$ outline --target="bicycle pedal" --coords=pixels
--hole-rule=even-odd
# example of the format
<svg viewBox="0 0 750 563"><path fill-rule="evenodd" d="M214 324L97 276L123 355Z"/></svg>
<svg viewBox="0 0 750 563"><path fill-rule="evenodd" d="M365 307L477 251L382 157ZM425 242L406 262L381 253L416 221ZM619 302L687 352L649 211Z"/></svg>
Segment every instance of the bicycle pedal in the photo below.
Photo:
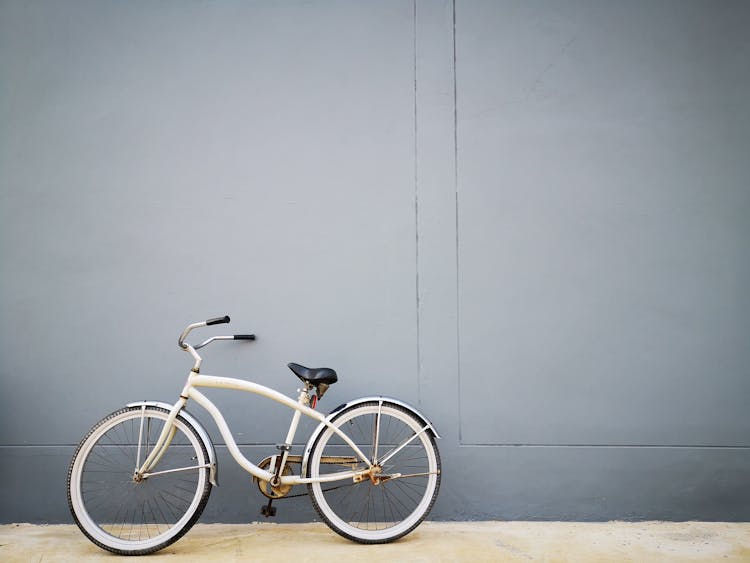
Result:
<svg viewBox="0 0 750 563"><path fill-rule="evenodd" d="M275 517L276 515L277 508L272 506L270 502L267 504L262 505L261 510L261 514L267 518L270 517Z"/></svg>

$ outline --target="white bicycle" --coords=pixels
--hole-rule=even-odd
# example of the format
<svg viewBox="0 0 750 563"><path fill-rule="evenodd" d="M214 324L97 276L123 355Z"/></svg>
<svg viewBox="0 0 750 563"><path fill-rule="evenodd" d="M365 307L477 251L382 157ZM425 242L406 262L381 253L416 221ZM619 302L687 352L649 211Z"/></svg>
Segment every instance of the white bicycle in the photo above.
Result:
<svg viewBox="0 0 750 563"><path fill-rule="evenodd" d="M303 383L296 401L270 388L244 380L200 374L202 359L196 351L216 340L255 340L255 335L214 336L194 346L184 341L192 329L231 321L227 316L189 325L180 336L178 345L196 360L176 404L148 401L132 403L99 421L82 440L73 457L68 472L68 502L75 521L84 534L99 547L121 555L143 555L155 552L177 541L198 520L217 481L217 457L208 433L185 408L189 398L207 410L215 421L233 459L254 478L268 502L261 510L266 517L275 515L274 500L288 496L294 485L305 485L316 510L329 527L342 536L359 543L387 543L412 532L428 514L437 497L441 476L440 459L435 439L440 437L428 419L403 401L379 396L360 398L339 406L326 416L315 410L318 401L338 378L334 370L327 368L312 369L293 363L288 366ZM222 414L197 387L229 389L259 394L295 410L284 442L276 446L278 452L255 465L242 455ZM295 433L302 413L320 422L300 455L291 454Z"/></svg>

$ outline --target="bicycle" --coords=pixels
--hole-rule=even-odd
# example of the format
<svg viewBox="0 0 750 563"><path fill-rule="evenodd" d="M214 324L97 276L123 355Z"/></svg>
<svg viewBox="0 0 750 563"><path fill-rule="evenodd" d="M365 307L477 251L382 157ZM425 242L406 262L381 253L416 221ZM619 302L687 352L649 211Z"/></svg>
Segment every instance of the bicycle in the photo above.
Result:
<svg viewBox="0 0 750 563"><path fill-rule="evenodd" d="M336 533L355 542L370 544L391 542L413 531L426 517L437 498L441 476L440 458L435 439L440 437L431 422L415 408L396 399L379 396L364 397L342 404L325 416L314 409L328 388L338 380L336 372L328 368L309 368L292 363L287 366L303 383L296 401L271 388L246 380L201 374L202 357L196 351L217 340L255 340L255 335L213 336L194 346L184 340L196 328L231 322L228 315L188 325L177 340L181 349L190 353L195 361L177 401L173 404L154 401L132 402L98 422L83 438L71 461L68 473L68 503L75 522L86 537L101 548L122 555L144 555L163 549L181 538L198 521L213 487L218 485L216 449L204 427L184 408L191 399L211 414L232 458L254 478L262 494L269 499L261 511L266 517L275 515L274 500L287 497L293 486L304 485L320 518ZM276 446L277 452L255 465L242 455L220 410L197 388L201 387L228 389L258 394L295 410L284 442ZM290 454L299 421L303 414L320 422L308 440L302 454Z"/></svg>

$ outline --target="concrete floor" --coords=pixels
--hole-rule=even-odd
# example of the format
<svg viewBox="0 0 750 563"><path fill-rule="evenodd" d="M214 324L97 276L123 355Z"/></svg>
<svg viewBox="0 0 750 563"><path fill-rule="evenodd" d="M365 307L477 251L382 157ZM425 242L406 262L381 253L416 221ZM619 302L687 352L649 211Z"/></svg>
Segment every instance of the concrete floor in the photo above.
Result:
<svg viewBox="0 0 750 563"><path fill-rule="evenodd" d="M196 525L184 538L145 560L178 562L197 561L300 561L406 561L423 562L446 561L491 561L602 562L609 561L750 562L750 523L660 522L623 523L495 522L439 523L427 522L407 537L392 544L372 546L354 544L334 534L323 524L231 524ZM24 524L0 525L0 562L110 562L119 558L101 550L92 544L72 525L38 526Z"/></svg>

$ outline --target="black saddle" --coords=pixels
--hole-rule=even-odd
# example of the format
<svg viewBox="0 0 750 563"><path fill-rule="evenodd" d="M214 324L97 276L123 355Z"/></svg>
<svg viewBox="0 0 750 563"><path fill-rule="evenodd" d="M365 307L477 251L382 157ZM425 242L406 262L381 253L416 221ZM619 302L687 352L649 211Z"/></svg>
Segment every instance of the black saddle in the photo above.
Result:
<svg viewBox="0 0 750 563"><path fill-rule="evenodd" d="M301 380L309 383L313 385L325 384L330 385L337 381L337 374L333 369L327 368L308 368L295 363L289 363L288 366L293 373Z"/></svg>

